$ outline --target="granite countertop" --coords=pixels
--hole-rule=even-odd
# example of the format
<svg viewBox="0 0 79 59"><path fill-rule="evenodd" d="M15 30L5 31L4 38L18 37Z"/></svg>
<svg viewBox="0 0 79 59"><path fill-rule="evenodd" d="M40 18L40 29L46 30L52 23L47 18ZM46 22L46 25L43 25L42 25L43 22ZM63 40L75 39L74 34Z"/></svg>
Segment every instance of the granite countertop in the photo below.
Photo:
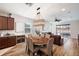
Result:
<svg viewBox="0 0 79 59"><path fill-rule="evenodd" d="M0 36L1 37L5 37L16 36L21 36L19 35L2 35L4 36ZM22 34L21 33L21 35L22 35Z"/></svg>
<svg viewBox="0 0 79 59"><path fill-rule="evenodd" d="M15 35L3 35L5 36L0 36L1 37L6 37L13 36L17 36Z"/></svg>

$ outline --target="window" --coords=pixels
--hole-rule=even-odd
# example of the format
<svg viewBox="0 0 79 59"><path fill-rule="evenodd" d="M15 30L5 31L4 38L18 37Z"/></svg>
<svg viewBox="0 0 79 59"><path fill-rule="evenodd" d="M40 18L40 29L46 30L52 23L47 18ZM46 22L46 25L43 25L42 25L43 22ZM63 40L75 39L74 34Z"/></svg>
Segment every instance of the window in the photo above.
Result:
<svg viewBox="0 0 79 59"><path fill-rule="evenodd" d="M31 28L29 24L25 24L25 33L30 33L31 32Z"/></svg>
<svg viewBox="0 0 79 59"><path fill-rule="evenodd" d="M62 35L63 36L67 36L65 37L70 36L70 24L62 24L60 25L56 25L56 33Z"/></svg>

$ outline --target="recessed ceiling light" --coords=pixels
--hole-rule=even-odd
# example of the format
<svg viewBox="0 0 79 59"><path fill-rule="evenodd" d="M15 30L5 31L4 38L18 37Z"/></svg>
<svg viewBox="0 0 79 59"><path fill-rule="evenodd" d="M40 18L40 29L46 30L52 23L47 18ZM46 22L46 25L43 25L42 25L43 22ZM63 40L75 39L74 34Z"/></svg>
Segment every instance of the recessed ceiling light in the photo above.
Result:
<svg viewBox="0 0 79 59"><path fill-rule="evenodd" d="M63 11L63 12L67 10L64 8L62 8L61 11Z"/></svg>

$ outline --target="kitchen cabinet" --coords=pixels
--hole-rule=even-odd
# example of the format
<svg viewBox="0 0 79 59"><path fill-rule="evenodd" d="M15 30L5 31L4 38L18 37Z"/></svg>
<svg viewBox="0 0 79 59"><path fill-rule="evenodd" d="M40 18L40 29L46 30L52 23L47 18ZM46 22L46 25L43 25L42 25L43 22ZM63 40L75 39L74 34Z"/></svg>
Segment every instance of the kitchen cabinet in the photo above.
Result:
<svg viewBox="0 0 79 59"><path fill-rule="evenodd" d="M78 35L78 46L79 44L79 33Z"/></svg>
<svg viewBox="0 0 79 59"><path fill-rule="evenodd" d="M8 47L10 47L16 45L16 36L11 36L6 38L8 39L7 41L8 45L7 43Z"/></svg>
<svg viewBox="0 0 79 59"><path fill-rule="evenodd" d="M18 35L16 38L17 43L25 42L25 35Z"/></svg>
<svg viewBox="0 0 79 59"><path fill-rule="evenodd" d="M9 47L7 45L7 37L0 37L0 49L5 48Z"/></svg>
<svg viewBox="0 0 79 59"><path fill-rule="evenodd" d="M14 18L9 17L8 20L8 30L14 30Z"/></svg>
<svg viewBox="0 0 79 59"><path fill-rule="evenodd" d="M7 37L0 37L0 49L6 48L16 45L16 36L11 36Z"/></svg>
<svg viewBox="0 0 79 59"><path fill-rule="evenodd" d="M3 30L7 30L7 17L2 17L2 28Z"/></svg>
<svg viewBox="0 0 79 59"><path fill-rule="evenodd" d="M2 16L0 16L0 30L14 30L14 18Z"/></svg>
<svg viewBox="0 0 79 59"><path fill-rule="evenodd" d="M0 30L2 30L2 17L0 15Z"/></svg>

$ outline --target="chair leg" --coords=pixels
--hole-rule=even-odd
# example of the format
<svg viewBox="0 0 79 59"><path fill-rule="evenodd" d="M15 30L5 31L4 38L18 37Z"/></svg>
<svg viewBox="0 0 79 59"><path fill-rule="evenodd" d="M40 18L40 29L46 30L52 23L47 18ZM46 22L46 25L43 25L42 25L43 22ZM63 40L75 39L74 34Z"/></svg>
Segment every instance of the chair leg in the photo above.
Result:
<svg viewBox="0 0 79 59"><path fill-rule="evenodd" d="M53 53L50 55L53 56Z"/></svg>
<svg viewBox="0 0 79 59"><path fill-rule="evenodd" d="M27 54L30 55L30 50L28 48Z"/></svg>
<svg viewBox="0 0 79 59"><path fill-rule="evenodd" d="M27 46L25 49L25 53L27 53Z"/></svg>
<svg viewBox="0 0 79 59"><path fill-rule="evenodd" d="M53 52L51 52L51 56L53 56Z"/></svg>
<svg viewBox="0 0 79 59"><path fill-rule="evenodd" d="M30 52L30 56L33 56L33 54L34 53Z"/></svg>
<svg viewBox="0 0 79 59"><path fill-rule="evenodd" d="M25 53L28 53L28 47L25 48Z"/></svg>

